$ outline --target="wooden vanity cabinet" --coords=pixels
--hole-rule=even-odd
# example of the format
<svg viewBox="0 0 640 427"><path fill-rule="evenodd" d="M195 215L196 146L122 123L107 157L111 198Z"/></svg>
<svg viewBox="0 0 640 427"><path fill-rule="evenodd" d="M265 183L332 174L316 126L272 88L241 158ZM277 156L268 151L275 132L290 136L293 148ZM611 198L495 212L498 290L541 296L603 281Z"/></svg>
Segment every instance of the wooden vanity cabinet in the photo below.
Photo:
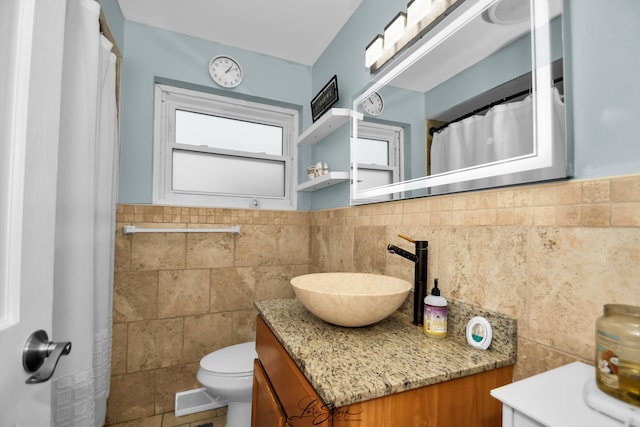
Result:
<svg viewBox="0 0 640 427"><path fill-rule="evenodd" d="M401 426L424 427L498 427L502 425L501 417L502 411L501 402L490 396L490 390L512 382L512 367L505 367L432 385L385 396L351 405L347 408L340 408L333 420L332 427L397 427ZM347 411L352 414L360 413L358 417L348 415Z"/></svg>
<svg viewBox="0 0 640 427"><path fill-rule="evenodd" d="M266 415L261 419L260 414L269 414L270 400L278 403L279 409L285 417L285 426L292 427L310 427L314 426L331 427L331 414L306 378L302 373L263 320L258 315L256 330L256 349L259 358L255 363L258 369L254 369L254 387L258 382L258 388L253 390L253 404L252 427L272 427L281 426L277 418ZM256 379L263 374L265 379Z"/></svg>
<svg viewBox="0 0 640 427"><path fill-rule="evenodd" d="M273 427L286 427L286 417L266 375L259 360L255 359L254 364L253 395L252 398L252 426L256 426L261 425Z"/></svg>
<svg viewBox="0 0 640 427"><path fill-rule="evenodd" d="M254 370L253 427L274 427L278 426L299 427L315 426L332 427L461 427L501 427L501 402L490 396L490 390L512 382L512 366L504 367L420 388L397 393L329 410L263 320L258 315L256 341L256 347L259 359ZM271 417L269 405L277 405L282 412L285 424L279 424L278 417Z"/></svg>

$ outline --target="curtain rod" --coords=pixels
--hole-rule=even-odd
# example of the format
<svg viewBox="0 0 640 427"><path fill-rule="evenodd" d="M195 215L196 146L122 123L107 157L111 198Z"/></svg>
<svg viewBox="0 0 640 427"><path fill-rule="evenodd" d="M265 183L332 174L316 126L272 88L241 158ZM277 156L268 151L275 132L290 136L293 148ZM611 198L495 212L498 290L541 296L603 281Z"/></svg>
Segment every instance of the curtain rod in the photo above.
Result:
<svg viewBox="0 0 640 427"><path fill-rule="evenodd" d="M429 133L432 137L435 134L448 127L450 124L458 122L498 105L502 104L530 93L532 89L528 89L517 93L503 98L476 109L471 112L459 117L458 118L438 127L432 127L429 129ZM554 85L563 80L563 78L561 77L554 80Z"/></svg>
<svg viewBox="0 0 640 427"><path fill-rule="evenodd" d="M133 225L125 225L123 230L124 234L149 233L172 233L170 232L179 233L225 233L240 234L240 226L233 226L229 228L139 228Z"/></svg>

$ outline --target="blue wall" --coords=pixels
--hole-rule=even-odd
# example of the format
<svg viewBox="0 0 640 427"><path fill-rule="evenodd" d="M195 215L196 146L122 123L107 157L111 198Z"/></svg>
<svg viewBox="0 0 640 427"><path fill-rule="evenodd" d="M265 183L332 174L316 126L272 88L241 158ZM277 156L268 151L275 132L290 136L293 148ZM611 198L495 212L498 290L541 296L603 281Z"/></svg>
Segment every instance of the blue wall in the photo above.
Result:
<svg viewBox="0 0 640 427"><path fill-rule="evenodd" d="M242 62L246 81L232 92L239 95L258 97L299 106L303 110L301 133L311 124L309 101L334 75L338 76L340 99L336 106L349 108L352 99L369 81L369 74L364 65L364 48L398 11L406 8L406 0L365 0L313 67L306 66L130 22L123 23L116 0L101 0L108 21L124 56L121 87L121 142L119 203L150 203L152 195L152 169L153 87L154 78L161 77L200 86L215 88L207 72L207 65L211 57L221 53L229 54ZM573 111L569 111L573 125L575 178L591 178L640 172L640 144L636 143L637 132L631 124L640 117L640 87L635 81L640 65L640 4L639 0L616 0L607 4L594 0L565 0L565 11L570 23L567 29L565 68L566 94L573 99ZM348 170L349 146L349 129L347 124L322 144L299 147L299 180L306 180L306 166L318 161L327 162L332 170ZM349 205L349 186L345 183L312 193L298 193L298 210L321 209ZM412 171L424 170L421 157L408 154ZM411 129L412 140L422 131ZM421 114L420 110L412 109L413 114Z"/></svg>
<svg viewBox="0 0 640 427"><path fill-rule="evenodd" d="M244 73L243 84L229 92L302 106L310 99L310 71L309 67L230 47L128 21L125 27L126 49L123 62L121 92L122 99L121 120L121 140L119 201L125 203L151 203L152 191L153 124L154 80L159 77L206 87L217 88L209 76L208 63L213 56L224 53L230 55L241 63Z"/></svg>
<svg viewBox="0 0 640 427"><path fill-rule="evenodd" d="M604 3L594 0L572 0L570 4L571 40L571 67L572 87L568 89L573 100L573 122L576 177L585 178L620 175L640 172L640 147L637 125L640 115L640 86L637 81L640 64L640 0L618 0Z"/></svg>
<svg viewBox="0 0 640 427"><path fill-rule="evenodd" d="M139 203L146 204L152 202L154 85L156 79L165 79L177 82L186 87L202 87L217 93L224 93L244 99L261 99L276 105L287 105L303 111L301 119L310 122L311 76L311 67L176 33L133 22L122 22L122 16L115 0L102 0L102 5L110 27L123 28L124 44L121 86L119 190L118 199L119 203ZM244 81L238 88L226 91L220 89L209 76L208 67L210 59L219 54L227 54L238 60L243 67ZM309 195L301 192L297 198L302 209L308 209ZM305 164L305 153L301 153L301 164ZM309 125L300 124L301 131Z"/></svg>
<svg viewBox="0 0 640 427"><path fill-rule="evenodd" d="M401 10L406 8L407 0L365 0L312 67L312 93L317 93L333 75L337 75L340 99L336 106L344 108L351 108L352 100L370 81L369 71L364 64L364 49L377 34L382 32L387 23ZM322 143L309 147L311 158L327 159L331 170L349 171L350 152L349 125L345 125L343 129L335 133L328 144ZM348 206L350 202L350 194L349 183L346 182L311 193L311 210Z"/></svg>

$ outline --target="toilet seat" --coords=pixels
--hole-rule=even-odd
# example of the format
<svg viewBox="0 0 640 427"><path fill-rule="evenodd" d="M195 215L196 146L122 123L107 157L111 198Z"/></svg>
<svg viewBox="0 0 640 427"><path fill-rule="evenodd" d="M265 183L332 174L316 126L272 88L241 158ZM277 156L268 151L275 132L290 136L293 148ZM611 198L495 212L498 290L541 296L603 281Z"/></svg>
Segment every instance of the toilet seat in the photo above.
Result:
<svg viewBox="0 0 640 427"><path fill-rule="evenodd" d="M200 360L200 369L206 371L208 374L227 377L232 376L251 376L253 372L253 365L254 361L257 357L255 350L255 341L243 343L234 345L212 352Z"/></svg>

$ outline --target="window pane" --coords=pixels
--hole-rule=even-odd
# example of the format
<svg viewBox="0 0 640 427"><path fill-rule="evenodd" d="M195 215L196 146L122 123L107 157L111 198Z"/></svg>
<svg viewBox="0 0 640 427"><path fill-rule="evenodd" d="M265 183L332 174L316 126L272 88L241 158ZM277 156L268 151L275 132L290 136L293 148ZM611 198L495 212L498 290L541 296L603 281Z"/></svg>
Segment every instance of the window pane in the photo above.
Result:
<svg viewBox="0 0 640 427"><path fill-rule="evenodd" d="M184 144L256 153L263 153L275 155L283 155L283 129L280 127L192 112L180 110L176 110L175 143Z"/></svg>
<svg viewBox="0 0 640 427"><path fill-rule="evenodd" d="M371 164L389 166L389 142L385 140L381 140L362 138L358 138L358 146L356 163L365 164Z"/></svg>
<svg viewBox="0 0 640 427"><path fill-rule="evenodd" d="M253 159L213 154L173 150L173 164L172 187L174 191L202 192L207 193L278 197L284 197L285 167L284 161L276 161Z"/></svg>
<svg viewBox="0 0 640 427"><path fill-rule="evenodd" d="M359 179L358 190L360 191L379 186L388 185L393 183L393 175L391 171L385 170L378 170L362 168L358 168L358 181ZM376 199L385 200L392 200L392 195L377 196Z"/></svg>

